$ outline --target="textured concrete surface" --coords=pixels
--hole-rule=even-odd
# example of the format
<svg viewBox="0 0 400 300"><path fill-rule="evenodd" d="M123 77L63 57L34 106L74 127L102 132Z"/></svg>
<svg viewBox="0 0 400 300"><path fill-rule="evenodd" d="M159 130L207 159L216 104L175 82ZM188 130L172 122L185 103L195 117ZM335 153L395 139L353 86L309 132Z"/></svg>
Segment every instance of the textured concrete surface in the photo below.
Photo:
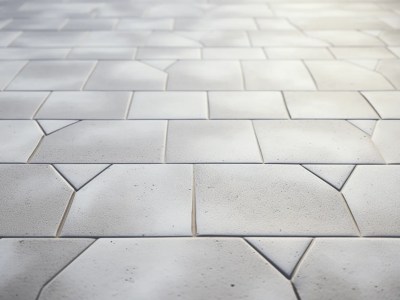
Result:
<svg viewBox="0 0 400 300"><path fill-rule="evenodd" d="M336 300L400 299L400 240L400 2L395 0L0 0L0 300L124 299L273 299Z"/></svg>

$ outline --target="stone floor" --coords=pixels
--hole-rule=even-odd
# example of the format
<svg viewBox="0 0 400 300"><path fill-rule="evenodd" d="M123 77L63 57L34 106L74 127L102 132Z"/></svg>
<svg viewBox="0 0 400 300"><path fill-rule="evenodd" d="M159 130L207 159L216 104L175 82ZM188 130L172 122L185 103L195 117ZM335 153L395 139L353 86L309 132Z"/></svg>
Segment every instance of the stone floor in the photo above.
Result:
<svg viewBox="0 0 400 300"><path fill-rule="evenodd" d="M174 299L305 299L400 299L400 0L0 0L0 300L117 299L169 300Z"/></svg>

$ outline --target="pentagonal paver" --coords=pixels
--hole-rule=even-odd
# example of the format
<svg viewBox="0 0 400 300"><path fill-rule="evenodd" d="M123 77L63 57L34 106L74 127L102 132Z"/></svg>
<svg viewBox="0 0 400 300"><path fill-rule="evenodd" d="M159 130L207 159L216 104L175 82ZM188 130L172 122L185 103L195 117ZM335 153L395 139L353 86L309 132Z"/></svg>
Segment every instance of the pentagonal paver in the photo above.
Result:
<svg viewBox="0 0 400 300"><path fill-rule="evenodd" d="M36 116L39 119L121 119L125 118L126 113L131 94L130 92L95 92L81 91L79 92L55 92L51 94Z"/></svg>
<svg viewBox="0 0 400 300"><path fill-rule="evenodd" d="M262 162L256 138L254 134L251 122L243 120L214 120L210 121L170 121L168 127L168 131L166 151L166 161L170 163L180 163L184 162L188 163L193 162L200 163L221 162L219 163L234 162Z"/></svg>
<svg viewBox="0 0 400 300"><path fill-rule="evenodd" d="M191 166L187 165L113 165L83 188L76 195L61 234L69 236L132 236L151 235L155 236L166 235L191 235L191 228L193 171Z"/></svg>
<svg viewBox="0 0 400 300"><path fill-rule="evenodd" d="M166 129L166 121L81 121L56 132L44 138L32 160L34 162L75 163L123 163L144 162L148 163L155 162L161 162L163 158L165 133Z"/></svg>
<svg viewBox="0 0 400 300"><path fill-rule="evenodd" d="M8 121L0 120L0 137L1 141L0 146L0 162L18 162L25 163L27 161L38 144L43 134L36 122L27 120L15 121Z"/></svg>
<svg viewBox="0 0 400 300"><path fill-rule="evenodd" d="M139 299L189 299L193 300L208 299L296 299L290 283L254 250L242 240L225 238L221 239L203 238L196 239L180 238L169 239L101 239L97 241L56 278L46 286L41 294L40 300L55 299L126 299L130 298Z"/></svg>
<svg viewBox="0 0 400 300"><path fill-rule="evenodd" d="M2 164L0 168L0 205L2 208L0 212L0 236L54 236L62 219L63 215L73 191L73 190L61 176L55 171L53 167L46 165L36 165Z"/></svg>
<svg viewBox="0 0 400 300"><path fill-rule="evenodd" d="M400 144L398 143L398 139L400 135L400 120L385 120L383 121L379 121L376 126L372 138L373 142L375 143L383 157L387 163L400 163Z"/></svg>
<svg viewBox="0 0 400 300"><path fill-rule="evenodd" d="M392 90L393 86L380 74L371 70L355 65L345 61L308 61L306 63L312 75L316 82L318 89L323 90Z"/></svg>
<svg viewBox="0 0 400 300"><path fill-rule="evenodd" d="M242 63L246 89L251 90L316 90L315 86L311 76L302 62L298 61L245 61Z"/></svg>
<svg viewBox="0 0 400 300"><path fill-rule="evenodd" d="M400 208L398 204L400 196L400 166L357 166L342 191L355 218L362 234L368 236L396 236L400 235Z"/></svg>
<svg viewBox="0 0 400 300"><path fill-rule="evenodd" d="M356 300L369 299L388 299L392 300L399 299L400 295L400 287L398 279L400 275L400 262L398 259L398 254L400 250L400 240L396 239L359 239L335 238L333 239L316 239L315 244L311 246L304 260L300 266L298 273L294 276L294 283L301 299L352 299Z"/></svg>
<svg viewBox="0 0 400 300"><path fill-rule="evenodd" d="M32 119L35 113L41 104L49 94L46 92L2 92L0 95L0 119Z"/></svg>
<svg viewBox="0 0 400 300"><path fill-rule="evenodd" d="M30 239L15 239L8 238L0 240L0 264L2 267L0 270L0 299L11 299L15 300L36 299L42 287L64 267L94 241L90 239L46 239L42 238Z"/></svg>
<svg viewBox="0 0 400 300"><path fill-rule="evenodd" d="M377 91L375 92L363 92L364 95L378 112L380 116L384 119L400 119L400 91Z"/></svg>
<svg viewBox="0 0 400 300"><path fill-rule="evenodd" d="M243 83L240 65L239 61L178 61L166 71L169 73L167 90L239 90L243 89Z"/></svg>
<svg viewBox="0 0 400 300"><path fill-rule="evenodd" d="M326 120L322 121L315 120L277 121L254 121L255 130L262 150L265 162L284 163L384 163L383 159L372 142L369 135L343 120Z"/></svg>
<svg viewBox="0 0 400 300"><path fill-rule="evenodd" d="M82 88L95 64L95 61L30 61L22 70L10 84L7 88L9 90L79 90Z"/></svg>
<svg viewBox="0 0 400 300"><path fill-rule="evenodd" d="M90 77L85 86L85 90L165 90L165 85L167 74L157 69L143 63L136 61L100 61L97 65L93 73Z"/></svg>
<svg viewBox="0 0 400 300"><path fill-rule="evenodd" d="M285 98L290 114L293 119L378 119L379 117L365 99L358 92L285 92Z"/></svg>
<svg viewBox="0 0 400 300"><path fill-rule="evenodd" d="M349 211L343 198L336 190L300 166L286 165L229 165L195 165L196 218L197 230L200 235L275 235L279 236L296 235L356 235L357 232Z"/></svg>

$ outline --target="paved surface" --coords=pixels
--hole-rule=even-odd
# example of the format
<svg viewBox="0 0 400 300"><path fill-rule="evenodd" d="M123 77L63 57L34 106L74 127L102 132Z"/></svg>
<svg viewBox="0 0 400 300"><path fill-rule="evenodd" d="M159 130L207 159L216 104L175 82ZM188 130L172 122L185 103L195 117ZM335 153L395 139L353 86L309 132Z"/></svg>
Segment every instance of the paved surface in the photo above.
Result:
<svg viewBox="0 0 400 300"><path fill-rule="evenodd" d="M0 0L0 269L0 300L117 299L274 299L400 299L400 188L400 2L387 0L179 0L161 1L119 0L113 1L81 0Z"/></svg>

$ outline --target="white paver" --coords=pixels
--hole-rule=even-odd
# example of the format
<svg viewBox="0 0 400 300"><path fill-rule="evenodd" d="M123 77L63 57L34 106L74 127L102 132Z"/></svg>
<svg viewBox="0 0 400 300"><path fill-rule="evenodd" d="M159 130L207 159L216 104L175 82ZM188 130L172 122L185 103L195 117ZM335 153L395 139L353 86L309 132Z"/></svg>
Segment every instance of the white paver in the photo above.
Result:
<svg viewBox="0 0 400 300"><path fill-rule="evenodd" d="M49 165L2 164L0 167L1 205L2 209L0 213L0 236L55 236L62 219L65 210L72 194L73 190L61 176Z"/></svg>
<svg viewBox="0 0 400 300"><path fill-rule="evenodd" d="M62 232L62 236L140 236L144 235L157 236L171 236L178 235L191 236L192 191L193 181L192 177L193 171L191 165L159 165L116 165L112 166L94 179L77 193L74 200Z"/></svg>
<svg viewBox="0 0 400 300"><path fill-rule="evenodd" d="M400 241L397 239L342 239L317 239L309 251L300 267L299 271L294 278L294 284L299 294L302 299L319 299L323 298L340 299L396 299L400 293L400 288L396 279L400 274L400 264L397 258L400 247Z"/></svg>
<svg viewBox="0 0 400 300"><path fill-rule="evenodd" d="M362 234L366 236L400 236L400 209L398 206L398 199L400 196L400 166L357 166L343 189L343 193L356 220Z"/></svg>
<svg viewBox="0 0 400 300"><path fill-rule="evenodd" d="M280 165L195 165L196 216L197 230L200 235L270 235L302 236L315 235L357 235L354 223L343 198L336 190L300 166Z"/></svg>
<svg viewBox="0 0 400 300"><path fill-rule="evenodd" d="M166 150L166 161L169 163L217 163L230 163L239 162L258 163L262 162L256 138L250 121L243 120L239 121L221 120L213 120L211 121L170 121L168 127L168 132Z"/></svg>
<svg viewBox="0 0 400 300"><path fill-rule="evenodd" d="M383 159L367 134L345 121L341 120L306 120L286 121L275 120L271 121L254 121L255 130L259 141L265 162L276 163L339 163L343 164L366 163L384 163Z"/></svg>
<svg viewBox="0 0 400 300"><path fill-rule="evenodd" d="M387 163L400 163L400 145L397 141L400 134L400 120L385 120L383 121L379 121L376 126L372 138L373 142L375 143L386 162Z"/></svg>
<svg viewBox="0 0 400 300"><path fill-rule="evenodd" d="M56 132L44 138L32 159L33 162L70 163L136 163L140 162L147 163L158 163L163 160L165 132L166 130L166 121L81 121Z"/></svg>
<svg viewBox="0 0 400 300"><path fill-rule="evenodd" d="M2 267L0 271L0 299L13 299L17 300L32 299L36 299L43 285L45 284L63 268L90 245L95 240L87 239L14 239L9 238L0 240L0 251L2 254L0 257L0 263Z"/></svg>
<svg viewBox="0 0 400 300"><path fill-rule="evenodd" d="M400 119L400 92L396 91L384 91L380 92L363 92L364 95L377 111L383 119Z"/></svg>
<svg viewBox="0 0 400 300"><path fill-rule="evenodd" d="M142 299L159 299L160 295L166 300L180 298L197 300L214 298L227 299L241 299L250 297L255 300L269 298L273 299L292 300L296 299L294 292L287 280L258 254L242 240L225 238L221 239L208 238L194 239L100 239L75 261L59 276L44 289L39 299L43 300L56 298L71 299L78 297L82 299L107 299L111 297L122 300L131 297ZM115 296L115 290L120 292Z"/></svg>

